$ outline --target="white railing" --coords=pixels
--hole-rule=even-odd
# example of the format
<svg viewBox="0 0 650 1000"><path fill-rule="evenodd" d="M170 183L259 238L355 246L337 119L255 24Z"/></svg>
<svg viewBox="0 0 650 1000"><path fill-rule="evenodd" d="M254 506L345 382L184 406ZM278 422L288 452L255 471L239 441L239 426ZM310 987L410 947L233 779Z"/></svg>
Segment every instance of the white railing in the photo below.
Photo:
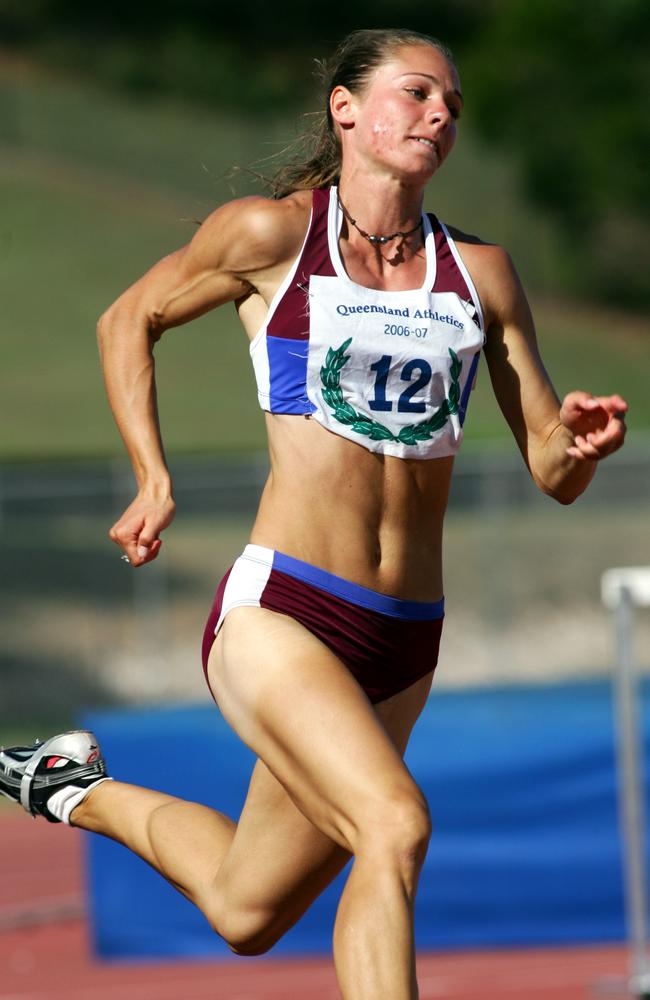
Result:
<svg viewBox="0 0 650 1000"><path fill-rule="evenodd" d="M621 829L623 844L627 930L630 949L630 977L627 985L630 996L643 1000L650 999L650 963L648 953L648 919L644 752L643 730L639 718L639 705L633 643L634 608L650 607L650 567L609 568L601 578L601 594L603 602L614 614L617 652L615 680L619 802Z"/></svg>

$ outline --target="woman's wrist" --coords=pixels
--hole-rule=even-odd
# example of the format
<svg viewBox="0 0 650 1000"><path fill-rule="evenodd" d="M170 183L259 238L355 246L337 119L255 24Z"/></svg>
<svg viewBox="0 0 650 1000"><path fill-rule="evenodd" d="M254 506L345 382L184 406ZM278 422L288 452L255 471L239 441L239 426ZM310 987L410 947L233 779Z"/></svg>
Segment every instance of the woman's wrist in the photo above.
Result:
<svg viewBox="0 0 650 1000"><path fill-rule="evenodd" d="M164 502L167 500L173 500L173 487L171 477L168 472L163 474L159 473L155 474L139 475L135 474L138 486L138 492L140 496L159 502Z"/></svg>

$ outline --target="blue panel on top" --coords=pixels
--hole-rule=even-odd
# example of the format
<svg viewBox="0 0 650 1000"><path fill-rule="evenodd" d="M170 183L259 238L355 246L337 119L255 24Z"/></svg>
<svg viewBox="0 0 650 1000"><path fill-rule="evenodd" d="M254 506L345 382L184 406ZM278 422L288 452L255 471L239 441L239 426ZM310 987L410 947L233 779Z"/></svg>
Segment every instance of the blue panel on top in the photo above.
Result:
<svg viewBox="0 0 650 1000"><path fill-rule="evenodd" d="M314 412L316 408L308 399L306 387L309 341L274 337L267 334L267 345L270 379L270 410L275 413L302 414Z"/></svg>
<svg viewBox="0 0 650 1000"><path fill-rule="evenodd" d="M470 395L472 391L474 384L480 359L480 350L474 356L472 361L460 403L459 410L459 416L461 427L464 425Z"/></svg>

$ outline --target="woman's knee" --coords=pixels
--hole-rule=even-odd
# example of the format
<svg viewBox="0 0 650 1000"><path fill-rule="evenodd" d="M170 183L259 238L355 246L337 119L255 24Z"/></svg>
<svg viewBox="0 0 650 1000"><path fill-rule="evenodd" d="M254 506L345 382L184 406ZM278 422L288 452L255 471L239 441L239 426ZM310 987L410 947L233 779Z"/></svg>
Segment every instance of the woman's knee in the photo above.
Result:
<svg viewBox="0 0 650 1000"><path fill-rule="evenodd" d="M239 927L233 929L234 932L224 939L230 950L235 954L242 957L253 957L265 954L269 951L282 935L281 933L273 933L271 928L267 927L260 929Z"/></svg>
<svg viewBox="0 0 650 1000"><path fill-rule="evenodd" d="M232 952L240 956L257 956L268 952L284 933L284 929L274 915L260 910L238 908L233 905L221 905L220 900L216 898L203 908L206 916L213 929L225 942Z"/></svg>
<svg viewBox="0 0 650 1000"><path fill-rule="evenodd" d="M419 868L425 858L431 835L431 821L426 799L415 785L412 790L402 791L390 795L379 804L374 803L359 820L357 855L364 853L380 855L384 863L391 860L400 868Z"/></svg>

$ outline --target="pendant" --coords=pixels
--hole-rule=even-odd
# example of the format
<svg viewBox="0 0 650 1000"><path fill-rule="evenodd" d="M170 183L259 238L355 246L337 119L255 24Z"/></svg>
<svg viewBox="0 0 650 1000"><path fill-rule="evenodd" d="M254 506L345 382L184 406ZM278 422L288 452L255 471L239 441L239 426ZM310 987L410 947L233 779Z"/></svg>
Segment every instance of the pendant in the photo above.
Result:
<svg viewBox="0 0 650 1000"><path fill-rule="evenodd" d="M398 231L390 235L369 234L358 226L357 222L349 213L339 198L339 204L344 215L363 237L374 246L378 245L383 246L397 238L404 239L419 230L422 224L421 221L414 227L407 231Z"/></svg>

